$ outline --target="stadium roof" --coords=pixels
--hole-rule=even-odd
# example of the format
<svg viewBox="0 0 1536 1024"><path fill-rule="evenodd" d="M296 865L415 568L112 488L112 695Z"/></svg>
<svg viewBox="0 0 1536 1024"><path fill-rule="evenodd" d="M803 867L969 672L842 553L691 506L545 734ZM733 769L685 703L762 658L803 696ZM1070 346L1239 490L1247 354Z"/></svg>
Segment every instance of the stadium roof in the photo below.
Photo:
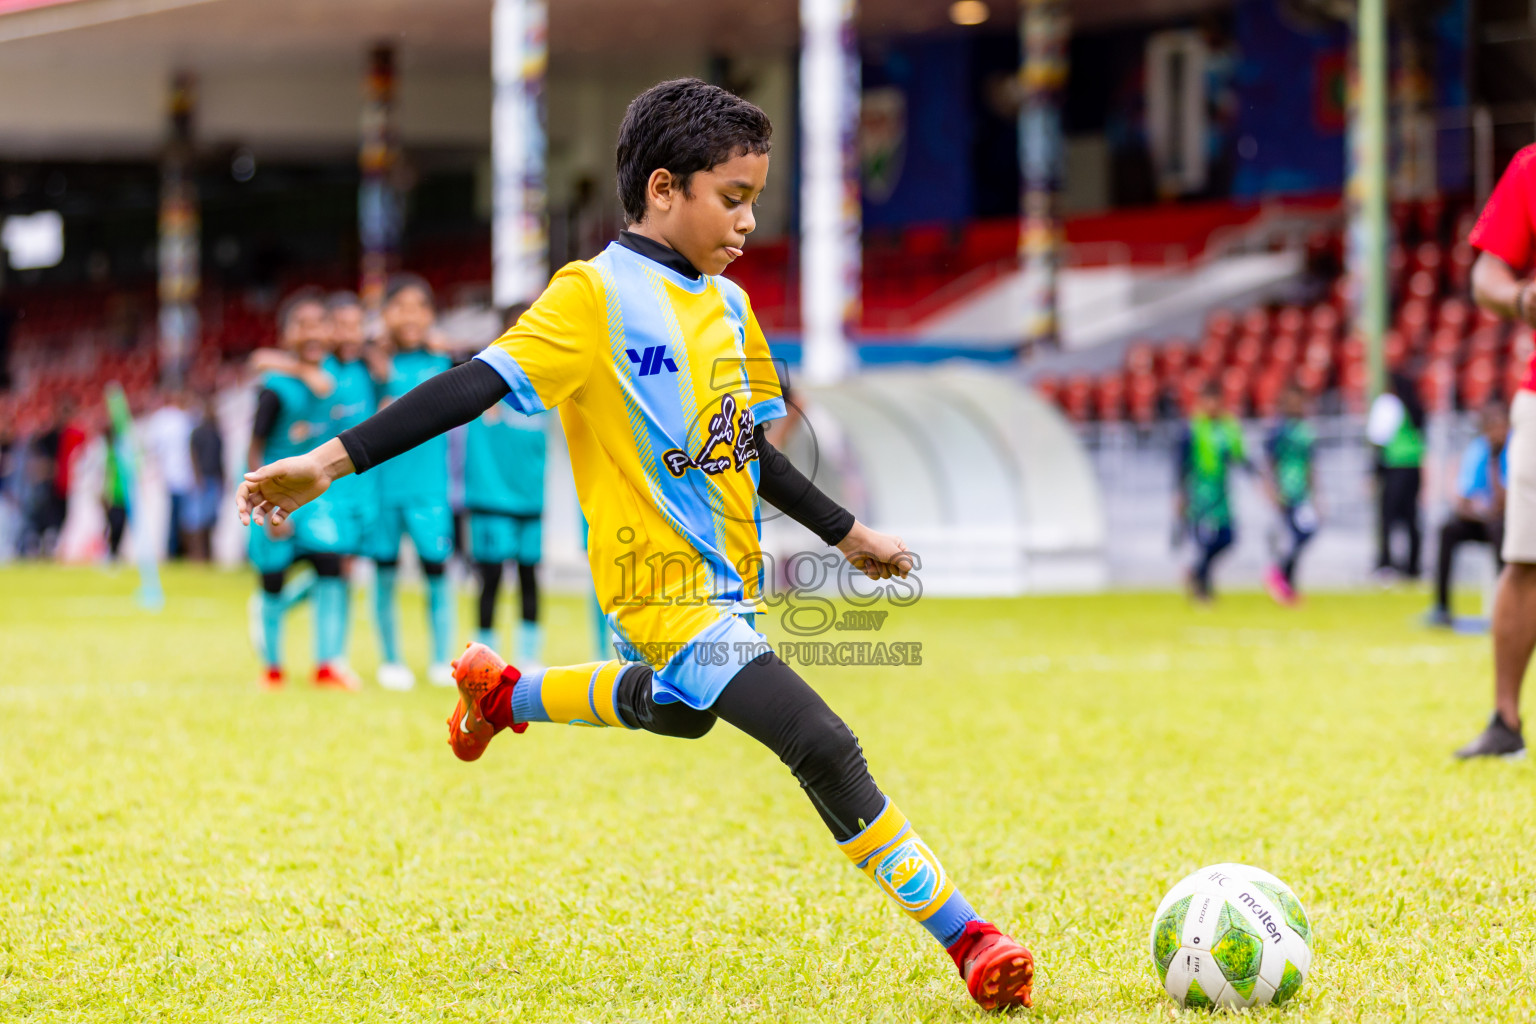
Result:
<svg viewBox="0 0 1536 1024"><path fill-rule="evenodd" d="M0 149L0 158L149 156L164 138L166 96L172 71L188 70L199 76L199 137L307 152L355 145L362 68L367 47L382 40L399 41L402 139L409 145L482 149L489 144L490 0L0 0ZM714 54L759 64L787 59L799 40L798 0L549 0L551 88L568 88L575 78L622 82L624 96L660 77L705 73ZM860 24L866 38L959 30L948 19L949 0L861 0ZM1135 22L1230 5L1231 0L1067 0L1075 25ZM1007 29L1018 16L1018 0L991 0L991 17L982 30Z"/></svg>
<svg viewBox="0 0 1536 1024"><path fill-rule="evenodd" d="M0 0L0 43L30 40L25 49L79 59L179 62L299 62L330 59L355 60L359 47L379 37L400 37L429 59L453 60L487 55L490 0ZM616 55L640 49L716 49L738 54L743 48L793 45L798 35L798 2L789 0L551 0L549 38L555 54ZM948 27L948 0L861 0L861 30L876 34L910 34ZM1068 0L1075 25L1154 20L1175 14L1230 6L1229 0ZM1006 24L1017 16L1018 0L993 0L991 24Z"/></svg>

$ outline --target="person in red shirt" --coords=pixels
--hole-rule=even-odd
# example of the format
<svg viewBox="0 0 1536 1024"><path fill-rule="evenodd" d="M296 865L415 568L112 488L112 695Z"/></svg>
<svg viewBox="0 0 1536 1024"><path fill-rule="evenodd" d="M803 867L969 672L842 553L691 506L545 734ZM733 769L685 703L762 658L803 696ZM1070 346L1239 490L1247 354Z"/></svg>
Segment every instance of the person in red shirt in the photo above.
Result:
<svg viewBox="0 0 1536 1024"><path fill-rule="evenodd" d="M1496 756L1513 758L1525 755L1519 708L1520 690L1536 641L1536 359L1535 355L1512 402L1502 555L1505 564L1496 592L1492 623L1495 676L1495 710L1485 730L1455 753L1460 758ZM1526 146L1511 161L1469 235L1470 244L1480 251L1472 273L1472 293L1479 307L1526 327L1536 326L1536 171L1536 146Z"/></svg>

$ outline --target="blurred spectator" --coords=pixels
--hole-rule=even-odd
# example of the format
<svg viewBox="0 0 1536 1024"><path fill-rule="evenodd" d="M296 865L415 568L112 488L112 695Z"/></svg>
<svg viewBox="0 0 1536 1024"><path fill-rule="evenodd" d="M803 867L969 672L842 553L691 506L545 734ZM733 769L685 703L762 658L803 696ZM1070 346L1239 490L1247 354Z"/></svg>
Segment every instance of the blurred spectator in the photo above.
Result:
<svg viewBox="0 0 1536 1024"><path fill-rule="evenodd" d="M1387 390L1375 399L1370 409L1367 424L1367 438L1377 448L1375 466L1379 484L1378 553L1376 572L1385 576L1398 574L1413 580L1419 576L1421 565L1421 533L1419 505L1425 444L1425 410L1411 378L1404 373L1392 373ZM1398 526L1407 531L1409 544L1406 561L1397 562L1392 550L1392 538Z"/></svg>
<svg viewBox="0 0 1536 1024"><path fill-rule="evenodd" d="M119 436L114 425L109 419L104 436L105 450L105 461L102 494L102 501L106 519L109 561L116 561L126 525L127 507L127 476L118 451Z"/></svg>
<svg viewBox="0 0 1536 1024"><path fill-rule="evenodd" d="M185 524L189 558L206 563L211 557L211 534L223 493L225 475L223 443L219 425L216 397L210 394L203 399L202 415L190 438L190 446L194 484Z"/></svg>
<svg viewBox="0 0 1536 1024"><path fill-rule="evenodd" d="M21 454L25 448L24 442L18 439L15 425L9 417L0 416L0 561L14 556L19 537L22 515L22 489Z"/></svg>
<svg viewBox="0 0 1536 1024"><path fill-rule="evenodd" d="M1213 599L1212 569L1217 558L1231 547L1236 536L1229 482L1230 469L1237 466L1253 474L1254 468L1246 454L1241 427L1236 418L1222 409L1219 386L1209 382L1200 389L1189 421L1176 446L1176 544L1187 534L1197 547L1186 579L1191 598L1205 604Z"/></svg>
<svg viewBox="0 0 1536 1024"><path fill-rule="evenodd" d="M1450 581L1456 547L1468 542L1489 544L1496 569L1502 569L1501 549L1503 537L1509 419L1502 402L1491 402L1482 410L1480 434L1469 443L1462 457L1458 482L1458 492L1451 516L1442 527L1437 560L1435 605L1426 619L1430 625L1448 626L1452 624L1449 599Z"/></svg>
<svg viewBox="0 0 1536 1024"><path fill-rule="evenodd" d="M186 408L187 400L183 393L175 392L166 398L163 405L146 419L144 430L144 445L147 455L158 465L162 480L169 496L169 515L167 549L167 558L181 558L186 552L185 536L188 513L196 483L191 450L191 437L194 427L192 417Z"/></svg>
<svg viewBox="0 0 1536 1024"><path fill-rule="evenodd" d="M85 440L84 432L74 420L75 404L69 396L62 396L55 404L51 426L33 439L29 447L25 475L27 523L21 546L23 555L47 557L51 555L64 522L74 455Z"/></svg>

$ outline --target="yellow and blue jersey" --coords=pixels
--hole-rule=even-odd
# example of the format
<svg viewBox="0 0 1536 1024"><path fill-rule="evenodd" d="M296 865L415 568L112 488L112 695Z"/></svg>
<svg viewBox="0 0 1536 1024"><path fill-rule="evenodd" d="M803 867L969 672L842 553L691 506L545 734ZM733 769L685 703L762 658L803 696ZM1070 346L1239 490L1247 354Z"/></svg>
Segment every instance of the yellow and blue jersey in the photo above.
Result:
<svg viewBox="0 0 1536 1024"><path fill-rule="evenodd" d="M590 527L588 551L598 597L620 639L657 670L655 697L707 708L741 664L738 653L763 640L742 616L756 612L763 585L755 425L784 415L784 404L768 346L743 290L723 277L691 278L615 242L593 259L565 265L519 323L478 356L497 370L511 389L506 402L524 414L559 408L579 500Z"/></svg>
<svg viewBox="0 0 1536 1024"><path fill-rule="evenodd" d="M378 493L383 504L391 506L448 507L448 440L446 435L439 435L381 465L378 471ZM426 380L451 368L451 359L445 354L420 349L398 352L392 357L390 377L381 388L381 398L398 398Z"/></svg>

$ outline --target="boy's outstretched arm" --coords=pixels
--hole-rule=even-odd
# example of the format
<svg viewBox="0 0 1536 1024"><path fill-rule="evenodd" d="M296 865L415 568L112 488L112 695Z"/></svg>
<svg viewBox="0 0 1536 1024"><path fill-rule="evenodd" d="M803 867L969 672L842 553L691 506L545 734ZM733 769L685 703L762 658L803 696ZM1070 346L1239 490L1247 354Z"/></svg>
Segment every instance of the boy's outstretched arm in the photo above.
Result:
<svg viewBox="0 0 1536 1024"><path fill-rule="evenodd" d="M819 489L766 439L764 426L757 425L754 439L759 455L760 474L757 491L761 498L807 528L830 546L837 547L852 565L871 579L887 579L894 575L905 578L913 567L914 559L900 538L870 529Z"/></svg>
<svg viewBox="0 0 1536 1024"><path fill-rule="evenodd" d="M279 523L299 507L322 494L333 481L354 472L361 473L478 416L508 394L508 386L494 368L480 360L473 360L428 380L365 421L302 456L283 459L247 473L237 492L237 506L242 523Z"/></svg>

